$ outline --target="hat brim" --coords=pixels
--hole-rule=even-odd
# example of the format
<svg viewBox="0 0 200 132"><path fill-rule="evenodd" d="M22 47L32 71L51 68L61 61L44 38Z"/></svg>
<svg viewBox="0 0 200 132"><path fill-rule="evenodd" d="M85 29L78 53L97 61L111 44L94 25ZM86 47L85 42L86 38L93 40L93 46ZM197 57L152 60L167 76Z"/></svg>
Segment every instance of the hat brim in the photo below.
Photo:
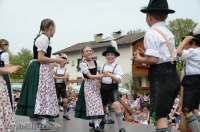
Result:
<svg viewBox="0 0 200 132"><path fill-rule="evenodd" d="M175 11L171 9L155 8L147 9L149 8L140 10L142 13L157 12L163 12L171 14L176 12Z"/></svg>
<svg viewBox="0 0 200 132"><path fill-rule="evenodd" d="M65 57L60 57L63 59L67 60L67 58Z"/></svg>
<svg viewBox="0 0 200 132"><path fill-rule="evenodd" d="M192 39L198 43L200 43L200 38L194 38L195 39ZM182 42L185 38L186 37L182 37Z"/></svg>
<svg viewBox="0 0 200 132"><path fill-rule="evenodd" d="M101 54L104 56L106 56L107 53L113 53L117 56L120 56L120 53L113 51L105 51Z"/></svg>

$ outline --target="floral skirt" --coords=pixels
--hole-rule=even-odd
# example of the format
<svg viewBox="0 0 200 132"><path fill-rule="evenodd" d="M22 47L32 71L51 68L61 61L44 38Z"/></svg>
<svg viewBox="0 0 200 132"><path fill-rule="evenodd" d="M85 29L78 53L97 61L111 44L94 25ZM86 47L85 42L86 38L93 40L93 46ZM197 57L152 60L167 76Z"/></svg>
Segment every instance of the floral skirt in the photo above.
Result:
<svg viewBox="0 0 200 132"><path fill-rule="evenodd" d="M42 117L48 118L57 117L59 113L57 97L55 87L55 85L52 72L50 67L48 63L44 64L37 61L33 61L29 66L24 80L19 100L17 107L16 114L19 115L27 116L32 117L39 117L44 118Z"/></svg>
<svg viewBox="0 0 200 132"><path fill-rule="evenodd" d="M14 128L15 124L13 115L12 114L12 109L9 96L6 83L2 76L0 74L0 131L3 132L7 131L8 128L5 127Z"/></svg>
<svg viewBox="0 0 200 132"><path fill-rule="evenodd" d="M4 74L2 75L4 79L6 82L7 87L10 100L12 108L15 106L13 106L14 102L14 100L13 96L14 98L13 92L11 86L10 78L8 74Z"/></svg>
<svg viewBox="0 0 200 132"><path fill-rule="evenodd" d="M78 100L76 104L76 111L75 116L76 118L89 119L93 119L102 118L104 116L104 112L102 102L100 91L97 81L98 80L90 79L84 79L83 83L82 84L80 89L79 94Z"/></svg>

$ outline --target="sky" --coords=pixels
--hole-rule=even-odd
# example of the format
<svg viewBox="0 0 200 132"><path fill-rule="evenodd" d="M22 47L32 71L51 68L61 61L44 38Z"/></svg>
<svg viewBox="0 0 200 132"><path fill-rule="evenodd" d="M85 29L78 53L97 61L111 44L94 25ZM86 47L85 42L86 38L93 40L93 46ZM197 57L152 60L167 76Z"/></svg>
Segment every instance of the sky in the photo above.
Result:
<svg viewBox="0 0 200 132"><path fill-rule="evenodd" d="M149 28L146 22L146 14L139 12L142 6L148 5L149 0L0 0L0 39L7 39L10 44L9 48L12 53L17 54L17 52L20 52L21 48L26 48L32 51L33 41L39 31L40 24L43 19L49 18L55 21L56 27L56 32L51 40L51 44L54 52L58 51L81 42L94 41L94 34L103 33L103 38L110 37L112 32L122 30L124 35L130 30L141 28L147 31ZM192 19L196 22L200 23L200 18L199 14L200 10L200 0L168 0L169 8L173 9L177 12L169 15L167 21L176 19L177 18L188 18Z"/></svg>

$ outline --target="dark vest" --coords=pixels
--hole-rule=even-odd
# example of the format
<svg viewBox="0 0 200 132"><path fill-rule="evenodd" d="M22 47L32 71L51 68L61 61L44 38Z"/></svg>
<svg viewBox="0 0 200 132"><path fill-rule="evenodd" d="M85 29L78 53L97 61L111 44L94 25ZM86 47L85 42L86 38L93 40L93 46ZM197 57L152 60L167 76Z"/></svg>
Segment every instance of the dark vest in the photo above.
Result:
<svg viewBox="0 0 200 132"><path fill-rule="evenodd" d="M1 60L1 57L2 53L6 52L2 50L0 53L0 68L5 67L4 61Z"/></svg>
<svg viewBox="0 0 200 132"><path fill-rule="evenodd" d="M91 75L96 75L97 73L97 64L95 60L93 60L95 65L95 68L89 69L87 70L89 70ZM86 74L83 74L83 77L89 79ZM89 67L87 63L85 64Z"/></svg>
<svg viewBox="0 0 200 132"><path fill-rule="evenodd" d="M35 46L35 42L34 41L33 50L33 59L38 59L38 53L37 49L39 49ZM52 47L50 46L48 46L47 51L44 56L45 56L49 58L51 57Z"/></svg>

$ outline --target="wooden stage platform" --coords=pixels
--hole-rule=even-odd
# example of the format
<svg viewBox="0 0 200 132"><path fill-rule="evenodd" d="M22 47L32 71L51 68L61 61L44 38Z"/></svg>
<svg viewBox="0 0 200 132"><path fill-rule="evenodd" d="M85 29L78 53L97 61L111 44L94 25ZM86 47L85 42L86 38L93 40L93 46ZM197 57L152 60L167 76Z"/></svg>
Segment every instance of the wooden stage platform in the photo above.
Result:
<svg viewBox="0 0 200 132"><path fill-rule="evenodd" d="M62 116L63 113L61 111L59 118L56 118L56 123L60 124L60 128L55 132L93 132L93 128L92 130L88 125L89 121L80 119L74 118L74 114L70 113L68 113L71 119L71 120L68 121L63 119ZM154 126L146 125L137 124L129 122L124 122L124 127L125 125L126 132L155 132L155 128ZM116 120L115 124L111 125L106 125L104 131L105 132L118 132L118 129L117 122ZM19 123L28 122L29 122L29 118L27 117L14 115L15 119L16 125L19 125ZM16 132L32 132L29 130L19 130ZM50 132L48 131L42 130L41 132ZM180 132L175 130L172 132Z"/></svg>

